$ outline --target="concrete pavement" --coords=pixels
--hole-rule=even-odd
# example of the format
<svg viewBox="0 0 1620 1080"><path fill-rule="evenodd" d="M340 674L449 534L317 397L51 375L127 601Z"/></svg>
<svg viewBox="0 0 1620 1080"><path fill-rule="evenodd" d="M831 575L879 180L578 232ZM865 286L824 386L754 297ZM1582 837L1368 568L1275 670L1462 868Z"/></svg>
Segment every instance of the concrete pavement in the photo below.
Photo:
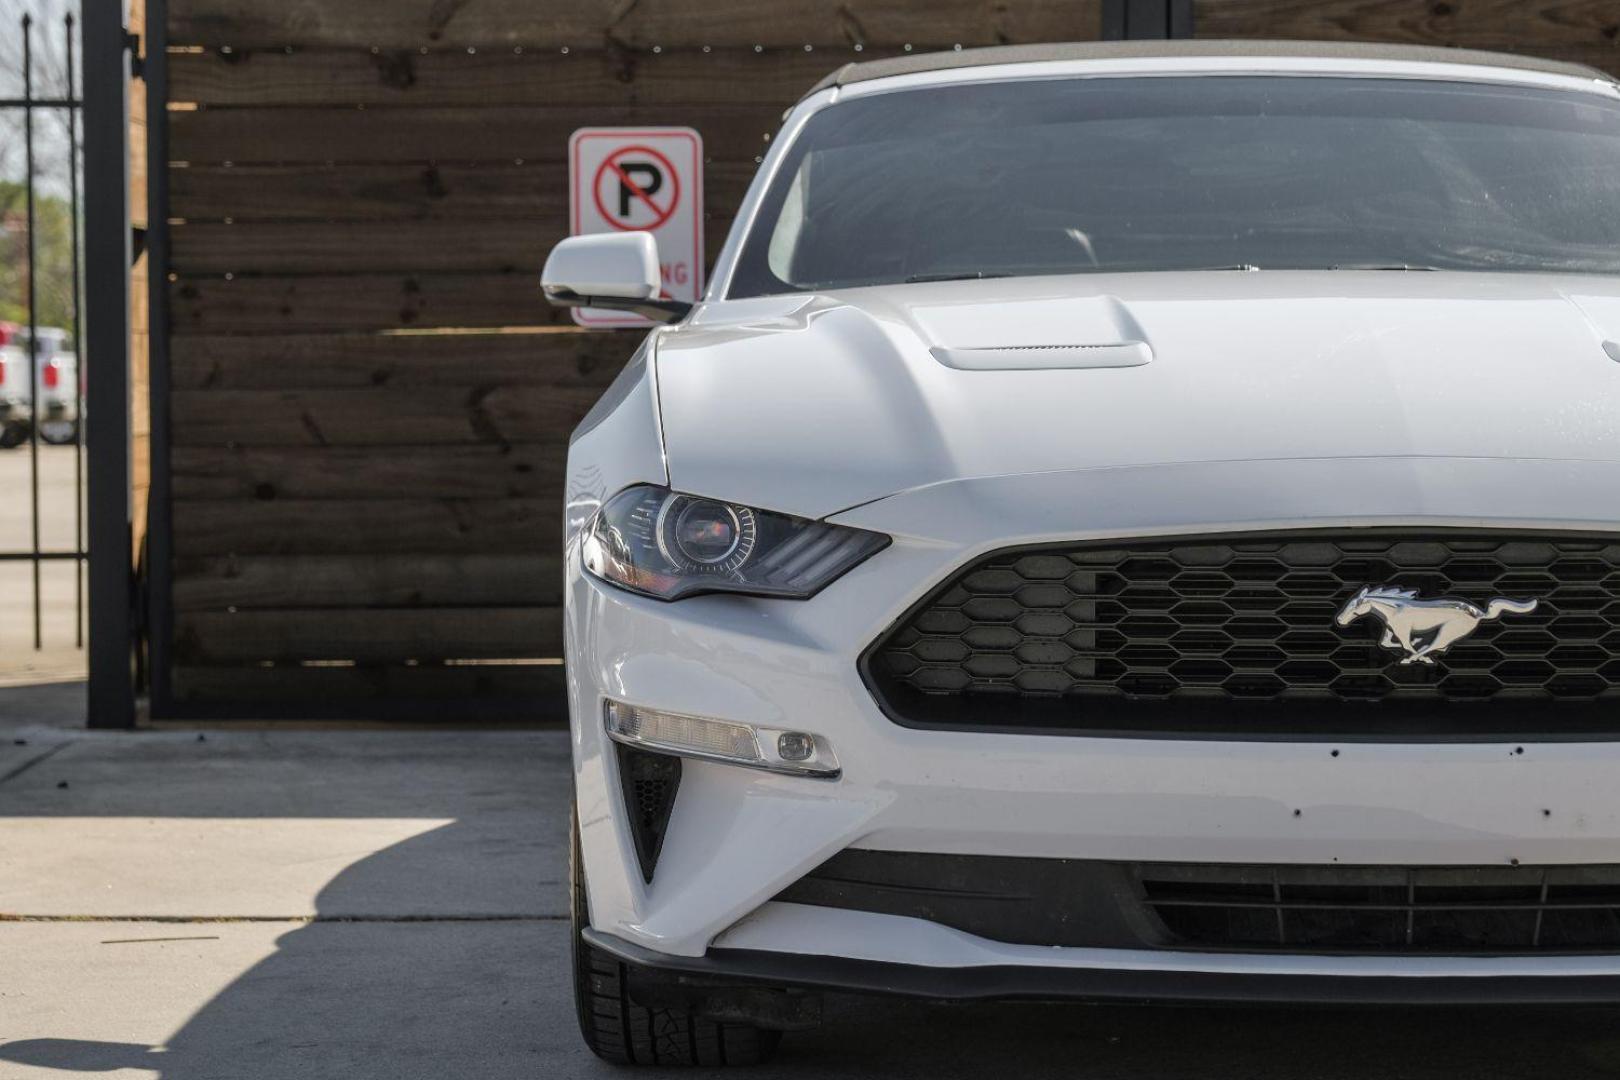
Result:
<svg viewBox="0 0 1620 1080"><path fill-rule="evenodd" d="M0 686L16 685L84 678L85 654L76 644L76 565L71 561L44 561L40 571L42 650L34 649L33 563L0 558ZM40 547L46 551L70 551L75 549L75 517L74 447L40 445ZM0 450L0 554L31 551L33 517L29 498L30 454L27 446Z"/></svg>
<svg viewBox="0 0 1620 1080"><path fill-rule="evenodd" d="M174 731L113 734L78 731L69 689L0 690L0 1080L51 1080L85 1074L124 1080L409 1080L622 1077L582 1051L569 998L564 882L568 742L565 732ZM1384 1012L1107 1008L1049 1004L946 1006L844 998L829 1002L823 1030L788 1035L777 1063L753 1076L950 1079L997 1075L1074 1080L1456 1080L1573 1079L1620 1076L1620 1010Z"/></svg>

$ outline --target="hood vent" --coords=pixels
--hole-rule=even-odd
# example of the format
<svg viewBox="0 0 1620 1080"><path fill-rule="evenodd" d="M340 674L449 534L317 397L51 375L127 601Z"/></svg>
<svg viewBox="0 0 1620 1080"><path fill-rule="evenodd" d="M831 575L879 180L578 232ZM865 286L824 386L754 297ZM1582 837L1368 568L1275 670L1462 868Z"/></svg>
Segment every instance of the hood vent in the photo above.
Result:
<svg viewBox="0 0 1620 1080"><path fill-rule="evenodd" d="M1110 344L1074 345L1045 345L961 348L933 347L930 352L941 364L954 369L983 371L1090 369L1134 367L1148 364L1154 358L1150 346L1144 341L1127 341Z"/></svg>

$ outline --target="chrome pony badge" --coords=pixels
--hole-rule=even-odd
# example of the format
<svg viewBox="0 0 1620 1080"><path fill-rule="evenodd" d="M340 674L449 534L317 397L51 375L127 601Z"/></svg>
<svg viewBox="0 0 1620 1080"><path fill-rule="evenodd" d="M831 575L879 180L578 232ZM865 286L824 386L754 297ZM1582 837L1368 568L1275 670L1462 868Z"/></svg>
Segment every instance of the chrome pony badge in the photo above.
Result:
<svg viewBox="0 0 1620 1080"><path fill-rule="evenodd" d="M1429 600L1418 599L1417 591L1386 586L1361 588L1341 609L1335 620L1340 627L1346 627L1363 615L1373 615L1384 625L1380 646L1406 652L1400 664L1435 664L1434 658L1475 632L1481 622L1496 619L1505 613L1526 614L1535 611L1539 603L1536 599L1520 601L1501 598L1492 599L1484 609L1463 600L1444 598Z"/></svg>

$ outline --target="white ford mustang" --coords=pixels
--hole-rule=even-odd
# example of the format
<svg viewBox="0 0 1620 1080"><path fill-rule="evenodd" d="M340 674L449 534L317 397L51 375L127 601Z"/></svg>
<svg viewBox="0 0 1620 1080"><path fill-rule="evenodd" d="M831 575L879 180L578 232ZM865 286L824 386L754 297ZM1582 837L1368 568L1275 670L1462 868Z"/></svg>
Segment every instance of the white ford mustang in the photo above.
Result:
<svg viewBox="0 0 1620 1080"><path fill-rule="evenodd" d="M661 323L574 436L568 464L567 653L577 804L574 876L578 1014L591 1049L615 1061L732 1063L762 1059L784 1031L814 1023L828 989L928 996L1385 1003L1620 1000L1620 85L1587 68L1486 54L1356 46L1163 44L988 49L856 64L833 74L792 109L749 191L701 304L661 300L653 241L643 234L569 239L552 252L542 284L553 302L642 311Z"/></svg>

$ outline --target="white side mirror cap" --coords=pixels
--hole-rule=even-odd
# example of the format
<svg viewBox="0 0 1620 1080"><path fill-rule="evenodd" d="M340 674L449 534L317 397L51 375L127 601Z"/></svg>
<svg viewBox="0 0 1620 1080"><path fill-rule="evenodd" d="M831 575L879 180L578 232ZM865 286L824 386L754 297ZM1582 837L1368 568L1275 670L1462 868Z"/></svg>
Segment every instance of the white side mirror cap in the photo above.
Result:
<svg viewBox="0 0 1620 1080"><path fill-rule="evenodd" d="M548 300L573 307L581 298L638 301L657 297L661 286L657 247L653 236L647 231L572 236L561 241L553 248L543 268L541 279L542 289Z"/></svg>

